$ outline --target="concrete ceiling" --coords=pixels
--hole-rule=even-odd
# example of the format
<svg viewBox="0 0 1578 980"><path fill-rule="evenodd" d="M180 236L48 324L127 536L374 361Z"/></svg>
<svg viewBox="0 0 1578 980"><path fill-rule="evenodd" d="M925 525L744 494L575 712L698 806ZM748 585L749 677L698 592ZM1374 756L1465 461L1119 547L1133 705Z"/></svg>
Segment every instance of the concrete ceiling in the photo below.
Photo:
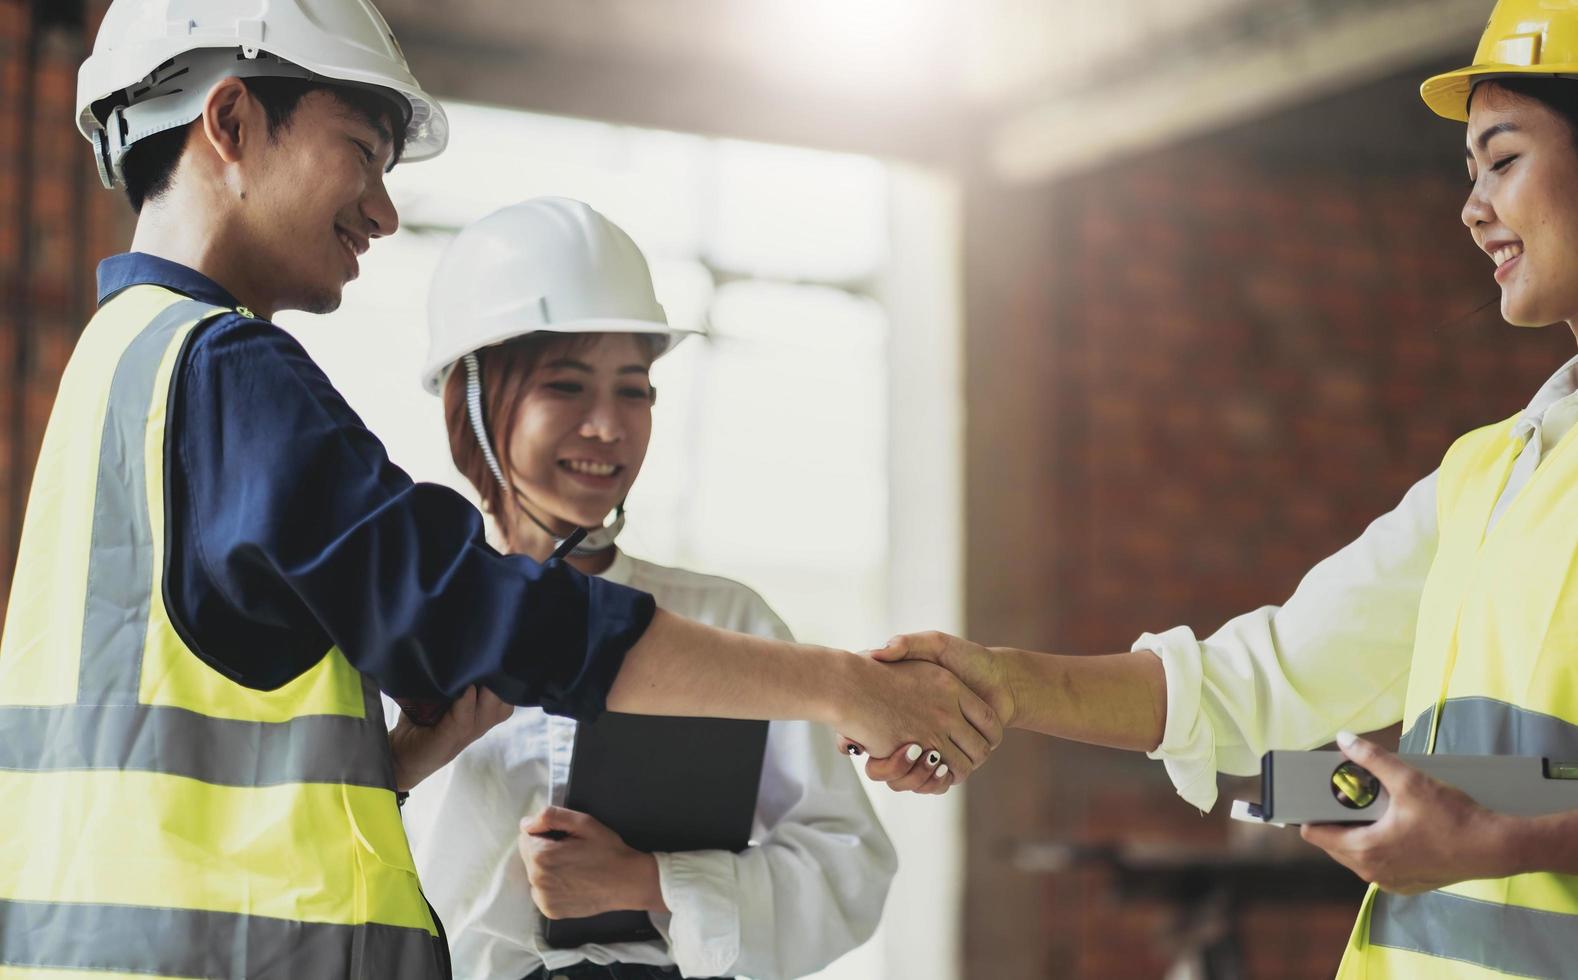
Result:
<svg viewBox="0 0 1578 980"><path fill-rule="evenodd" d="M635 124L824 146L924 160L1018 182L1043 182L1111 159L1265 114L1458 52L1469 55L1492 0L446 0L380 0L424 81L442 94Z"/></svg>

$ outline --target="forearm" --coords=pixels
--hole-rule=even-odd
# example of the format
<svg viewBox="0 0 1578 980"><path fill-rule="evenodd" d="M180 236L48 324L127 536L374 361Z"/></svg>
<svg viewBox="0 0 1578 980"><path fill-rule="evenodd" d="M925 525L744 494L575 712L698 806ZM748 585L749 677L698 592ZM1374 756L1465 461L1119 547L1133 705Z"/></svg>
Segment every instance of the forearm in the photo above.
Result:
<svg viewBox="0 0 1578 980"><path fill-rule="evenodd" d="M1149 650L1096 656L1054 655L999 647L992 652L1004 660L1015 705L1013 727L1102 746L1150 752L1161 743L1166 723L1167 697L1165 676L1160 658Z"/></svg>
<svg viewBox="0 0 1578 980"><path fill-rule="evenodd" d="M835 725L838 719L832 703L847 678L865 662L840 651L735 633L708 626L659 610L640 640L629 651L607 698L607 709L624 713L776 720L806 720Z"/></svg>
<svg viewBox="0 0 1578 980"><path fill-rule="evenodd" d="M1551 872L1561 874L1578 875L1578 810L1530 818L1499 816L1491 829L1493 852L1499 865L1497 877L1530 872Z"/></svg>

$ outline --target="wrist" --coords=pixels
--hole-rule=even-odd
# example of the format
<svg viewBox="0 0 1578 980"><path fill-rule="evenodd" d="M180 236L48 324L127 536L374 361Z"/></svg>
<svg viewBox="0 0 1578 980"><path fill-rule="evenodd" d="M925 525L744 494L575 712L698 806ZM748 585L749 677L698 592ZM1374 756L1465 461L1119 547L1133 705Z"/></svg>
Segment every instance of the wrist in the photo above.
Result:
<svg viewBox="0 0 1578 980"><path fill-rule="evenodd" d="M412 790L430 775L431 771L423 771L401 766L397 764L395 768L395 788L397 792L409 794Z"/></svg>
<svg viewBox="0 0 1578 980"><path fill-rule="evenodd" d="M1000 676L1003 689L994 706L999 715L999 721L1005 729L1016 727L1016 723L1024 714L1020 692L1027 688L1027 677L1030 665L1028 661L1031 656L1038 656L1019 649L1004 647L990 647L987 652L1000 664Z"/></svg>
<svg viewBox="0 0 1578 980"><path fill-rule="evenodd" d="M637 909L653 914L661 914L669 911L662 894L660 869L655 854L631 850L631 869L626 881L630 889L625 901L629 903L620 907Z"/></svg>
<svg viewBox="0 0 1578 980"><path fill-rule="evenodd" d="M392 753L393 760L394 787L397 792L408 793L426 777L428 773L421 771L419 767L412 765L406 754L396 747Z"/></svg>
<svg viewBox="0 0 1578 980"><path fill-rule="evenodd" d="M1484 877L1499 878L1537 870L1534 855L1540 852L1540 822L1536 819L1517 817L1486 810L1485 847L1487 868Z"/></svg>
<svg viewBox="0 0 1578 980"><path fill-rule="evenodd" d="M874 669L880 669L881 665L864 656L834 650L817 648L815 655L819 660L808 664L810 680L807 702L815 716L808 720L837 730L859 715L862 702L861 692L865 691L872 682L868 679Z"/></svg>

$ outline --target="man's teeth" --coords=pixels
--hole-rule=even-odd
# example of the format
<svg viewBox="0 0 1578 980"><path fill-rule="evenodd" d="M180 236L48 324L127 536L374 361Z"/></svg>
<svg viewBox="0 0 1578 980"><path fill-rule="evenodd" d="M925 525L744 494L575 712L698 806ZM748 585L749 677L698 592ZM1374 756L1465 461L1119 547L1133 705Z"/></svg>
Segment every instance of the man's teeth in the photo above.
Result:
<svg viewBox="0 0 1578 980"><path fill-rule="evenodd" d="M602 477L612 476L619 468L614 464L577 460L565 460L560 464L573 472Z"/></svg>
<svg viewBox="0 0 1578 980"><path fill-rule="evenodd" d="M1498 267L1522 254L1524 248L1519 244L1513 244L1496 249L1492 254L1493 260Z"/></svg>

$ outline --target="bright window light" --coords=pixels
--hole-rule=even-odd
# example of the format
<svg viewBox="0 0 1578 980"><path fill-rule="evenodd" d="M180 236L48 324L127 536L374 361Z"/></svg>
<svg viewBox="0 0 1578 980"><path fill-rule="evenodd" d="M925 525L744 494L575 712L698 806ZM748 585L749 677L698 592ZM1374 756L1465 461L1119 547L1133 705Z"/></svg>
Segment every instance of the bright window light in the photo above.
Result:
<svg viewBox="0 0 1578 980"><path fill-rule="evenodd" d="M450 461L440 402L418 385L425 353L428 282L442 248L463 225L500 207L543 194L583 199L629 231L651 261L657 293L674 324L699 330L653 369L659 395L650 452L632 495L622 547L646 559L740 579L761 593L803 640L864 650L889 635L896 579L890 578L890 316L882 297L898 292L918 299L954 273L928 266L894 282L890 166L869 158L700 137L448 103L453 141L435 161L398 167L388 182L403 223L397 234L373 244L339 311L324 317L285 313L279 322L298 337L401 466L418 479L447 484L476 500ZM954 802L926 800L912 812L888 802L885 789L876 799L906 862L917 866L907 887L902 874L887 908L918 926L862 948L823 974L823 980L898 976L884 966L895 947L937 964L936 978L953 976L948 954L958 885L950 864L938 865L940 831L925 821L952 820ZM916 540L948 536L954 514L920 519ZM951 466L936 437L921 433L926 456ZM957 597L950 594L926 607L941 616ZM943 391L930 402L951 405Z"/></svg>

